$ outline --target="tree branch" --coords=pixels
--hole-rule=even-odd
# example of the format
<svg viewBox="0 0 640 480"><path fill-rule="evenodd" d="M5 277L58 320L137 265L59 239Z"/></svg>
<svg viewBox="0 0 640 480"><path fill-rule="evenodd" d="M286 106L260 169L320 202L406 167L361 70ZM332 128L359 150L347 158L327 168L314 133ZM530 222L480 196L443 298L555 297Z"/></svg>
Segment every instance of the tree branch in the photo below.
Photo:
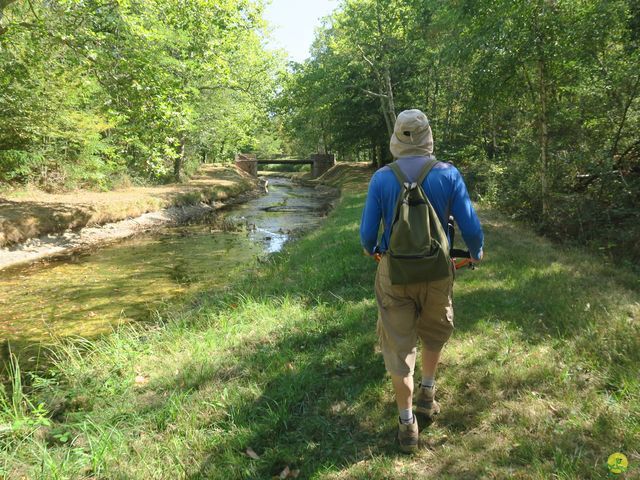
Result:
<svg viewBox="0 0 640 480"><path fill-rule="evenodd" d="M374 92L367 89L361 88L362 91L367 94L370 95L380 98L388 98L388 95Z"/></svg>
<svg viewBox="0 0 640 480"><path fill-rule="evenodd" d="M27 0L28 5L30 10L37 21L40 21L40 19L36 13L32 3L32 0Z"/></svg>
<svg viewBox="0 0 640 480"><path fill-rule="evenodd" d="M364 52L363 48L359 45L356 45L356 46L360 52L364 60L375 70L375 66L372 61L368 58Z"/></svg>
<svg viewBox="0 0 640 480"><path fill-rule="evenodd" d="M626 120L629 109L633 103L636 98L638 90L640 83L640 75L638 75L634 84L628 100L624 106L622 118L619 124L617 129L615 139L612 148L610 152L610 158L614 158L617 153L619 143Z"/></svg>

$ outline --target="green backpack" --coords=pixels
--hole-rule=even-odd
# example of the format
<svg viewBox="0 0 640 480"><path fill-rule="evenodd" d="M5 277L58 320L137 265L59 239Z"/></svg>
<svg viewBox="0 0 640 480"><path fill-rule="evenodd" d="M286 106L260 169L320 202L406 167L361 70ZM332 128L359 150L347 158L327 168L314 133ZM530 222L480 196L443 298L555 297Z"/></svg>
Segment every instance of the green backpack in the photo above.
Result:
<svg viewBox="0 0 640 480"><path fill-rule="evenodd" d="M431 156L415 183L410 183L396 162L389 165L400 183L401 189L394 213L388 252L390 277L392 285L401 285L440 280L445 278L451 274L451 261L449 257L449 241L435 211L422 187L422 183L430 171L438 162Z"/></svg>

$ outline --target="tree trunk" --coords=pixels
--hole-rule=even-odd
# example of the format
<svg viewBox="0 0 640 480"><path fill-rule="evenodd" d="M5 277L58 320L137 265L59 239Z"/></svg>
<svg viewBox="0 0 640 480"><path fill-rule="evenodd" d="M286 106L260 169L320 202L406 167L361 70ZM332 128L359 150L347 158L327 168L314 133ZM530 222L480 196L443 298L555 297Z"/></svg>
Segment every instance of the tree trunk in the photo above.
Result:
<svg viewBox="0 0 640 480"><path fill-rule="evenodd" d="M630 108L634 101L638 93L638 88L640 85L640 75L638 75L632 88L631 92L627 101L624 106L623 111L622 117L617 129L612 148L611 147L610 158L615 162L618 152L618 148L621 137L627 118L628 113Z"/></svg>
<svg viewBox="0 0 640 480"><path fill-rule="evenodd" d="M180 143L179 148L178 155L174 161L174 177L176 182L180 182L181 178L181 174L183 167L184 163L185 151L185 146L186 142L184 137L182 137Z"/></svg>
<svg viewBox="0 0 640 480"><path fill-rule="evenodd" d="M378 0L375 4L375 9L378 33L380 41L381 54L378 59L383 66L381 76L378 69L378 77L381 89L384 95L380 97L382 105L389 136L392 135L396 120L395 105L391 77L389 67L389 57L387 41L387 37L384 31L382 18L380 12L381 7Z"/></svg>
<svg viewBox="0 0 640 480"><path fill-rule="evenodd" d="M382 142L379 147L380 148L379 153L380 151L379 163L378 165L380 168L387 164L392 162L393 160L389 146L389 142Z"/></svg>
<svg viewBox="0 0 640 480"><path fill-rule="evenodd" d="M386 99L381 96L380 98L381 108L385 122L389 138L390 138L393 133L395 123L391 123L390 121L390 117L388 109L388 105L386 101Z"/></svg>
<svg viewBox="0 0 640 480"><path fill-rule="evenodd" d="M490 136L491 136L490 140L489 157L491 160L495 160L497 153L497 140L496 125L495 108L495 104L492 103L491 107L490 116Z"/></svg>
<svg viewBox="0 0 640 480"><path fill-rule="evenodd" d="M447 96L447 104L445 116L445 123L442 131L441 132L441 136L445 142L445 143L449 144L451 140L452 135L451 134L451 121L453 113L453 95L449 93Z"/></svg>
<svg viewBox="0 0 640 480"><path fill-rule="evenodd" d="M544 57L540 56L538 63L539 85L539 99L540 103L539 122L539 140L541 169L540 171L542 203L542 212L543 220L547 220L550 210L549 187L549 135L548 130L547 89L546 66L544 61Z"/></svg>
<svg viewBox="0 0 640 480"><path fill-rule="evenodd" d="M435 138L437 128L437 124L438 114L437 110L438 106L438 98L440 86L439 79L437 75L436 76L434 82L432 108L430 120L431 127Z"/></svg>
<svg viewBox="0 0 640 480"><path fill-rule="evenodd" d="M221 144L220 146L219 153L219 161L224 161L225 152L226 146L226 139L224 139Z"/></svg>
<svg viewBox="0 0 640 480"><path fill-rule="evenodd" d="M328 154L328 143L327 134L324 121L321 118L320 123L320 136L317 147L318 153L323 154Z"/></svg>
<svg viewBox="0 0 640 480"><path fill-rule="evenodd" d="M389 122L392 126L392 132L396 121L395 104L393 90L389 68L388 66L385 66L384 73L387 107L387 113L389 117Z"/></svg>

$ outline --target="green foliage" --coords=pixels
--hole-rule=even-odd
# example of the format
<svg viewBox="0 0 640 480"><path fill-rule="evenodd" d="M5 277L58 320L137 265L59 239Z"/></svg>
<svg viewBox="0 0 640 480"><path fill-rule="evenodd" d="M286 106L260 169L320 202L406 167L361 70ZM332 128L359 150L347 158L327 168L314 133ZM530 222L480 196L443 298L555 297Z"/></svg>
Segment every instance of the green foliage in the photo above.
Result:
<svg viewBox="0 0 640 480"><path fill-rule="evenodd" d="M192 170L200 162L226 159L270 130L266 105L274 88L275 73L279 67L280 57L265 51L261 42L264 27L260 2L252 0L208 0L128 2L66 0L48 1L33 0L12 2L4 7L0 43L0 182L33 182L53 187L108 186L118 177L126 173L146 179L164 180Z"/></svg>
<svg viewBox="0 0 640 480"><path fill-rule="evenodd" d="M31 154L27 152L19 150L5 150L0 152L0 164L2 175L2 180L7 182L18 181L26 181L30 180L34 173L40 171L45 165L44 157L40 154Z"/></svg>
<svg viewBox="0 0 640 480"><path fill-rule="evenodd" d="M455 163L466 174L475 196L489 201L510 214L533 222L544 232L560 238L593 243L608 252L629 252L636 261L640 256L636 239L640 233L637 206L640 201L640 13L637 1L572 0L517 2L510 0L487 0L456 2L440 0L348 0L326 21L317 35L312 57L302 65L295 65L283 84L280 112L291 149L309 149L316 144L333 151L342 159L365 159L381 165L390 160L387 153L389 109L422 108L431 120L437 157Z"/></svg>

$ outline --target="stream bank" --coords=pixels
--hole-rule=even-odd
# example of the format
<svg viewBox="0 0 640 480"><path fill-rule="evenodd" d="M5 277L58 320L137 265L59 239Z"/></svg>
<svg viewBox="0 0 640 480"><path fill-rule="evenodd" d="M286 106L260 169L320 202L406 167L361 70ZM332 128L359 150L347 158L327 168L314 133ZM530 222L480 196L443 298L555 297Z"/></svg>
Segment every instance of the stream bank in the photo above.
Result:
<svg viewBox="0 0 640 480"><path fill-rule="evenodd" d="M0 248L21 243L28 239L49 234L58 234L70 229L77 230L86 226L94 226L139 216L145 213L157 211L174 206L196 205L202 202L209 204L216 202L224 202L242 193L257 187L257 180L232 166L205 164L200 167L197 173L184 182L151 186L129 186L105 192L81 190L65 193L49 193L33 188L0 191Z"/></svg>
<svg viewBox="0 0 640 480"><path fill-rule="evenodd" d="M0 199L0 248L0 270L54 256L92 249L148 231L162 227L202 221L217 210L249 200L262 192L261 182L232 167L204 165L199 172L186 183L152 187L144 187L106 192L77 192L68 194L54 195L37 192L14 194Z"/></svg>

